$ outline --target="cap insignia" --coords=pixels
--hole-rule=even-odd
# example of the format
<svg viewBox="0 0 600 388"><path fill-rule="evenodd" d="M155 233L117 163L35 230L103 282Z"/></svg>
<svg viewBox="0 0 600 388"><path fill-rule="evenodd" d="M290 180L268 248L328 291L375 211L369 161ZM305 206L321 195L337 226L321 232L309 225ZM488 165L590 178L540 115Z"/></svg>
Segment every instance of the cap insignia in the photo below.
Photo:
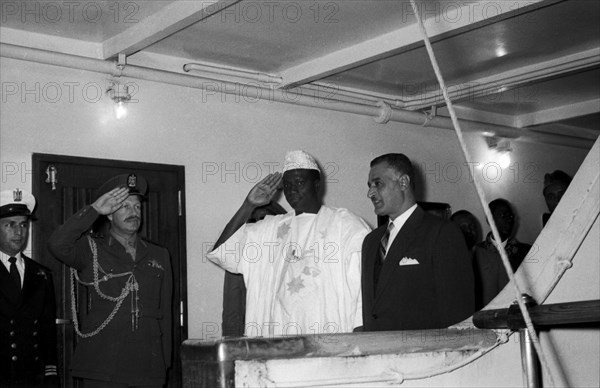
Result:
<svg viewBox="0 0 600 388"><path fill-rule="evenodd" d="M22 201L22 191L18 189L17 189L13 191L13 199L15 202L19 202Z"/></svg>
<svg viewBox="0 0 600 388"><path fill-rule="evenodd" d="M137 176L133 173L129 175L127 179L127 184L129 188L135 188L137 184Z"/></svg>

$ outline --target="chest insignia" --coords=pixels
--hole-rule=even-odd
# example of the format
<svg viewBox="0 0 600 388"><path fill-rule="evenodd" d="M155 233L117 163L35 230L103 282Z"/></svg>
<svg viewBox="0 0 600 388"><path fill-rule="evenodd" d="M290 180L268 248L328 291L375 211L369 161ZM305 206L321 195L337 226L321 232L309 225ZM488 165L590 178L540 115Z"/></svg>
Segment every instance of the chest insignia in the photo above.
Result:
<svg viewBox="0 0 600 388"><path fill-rule="evenodd" d="M164 269L160 263L155 259L151 259L148 263L148 264L150 267L159 269L164 271Z"/></svg>

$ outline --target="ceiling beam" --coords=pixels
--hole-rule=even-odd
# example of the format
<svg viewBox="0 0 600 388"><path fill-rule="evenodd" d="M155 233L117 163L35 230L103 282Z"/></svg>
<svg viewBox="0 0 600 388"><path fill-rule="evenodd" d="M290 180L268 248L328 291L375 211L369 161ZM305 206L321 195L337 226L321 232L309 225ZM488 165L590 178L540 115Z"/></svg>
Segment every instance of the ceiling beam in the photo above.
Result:
<svg viewBox="0 0 600 388"><path fill-rule="evenodd" d="M45 34L24 30L5 27L0 27L0 42L2 43L25 47L62 53L86 57L99 58L102 51L102 47L100 43L86 41L59 36L50 36Z"/></svg>
<svg viewBox="0 0 600 388"><path fill-rule="evenodd" d="M331 75L382 58L423 45L423 38L416 22L402 24L399 17L400 28L320 57L312 59L284 70L280 74L284 81L278 86L289 88ZM486 1L474 2L458 2L455 6L445 8L442 15L438 14L428 17L427 8L421 9L420 13L425 15L424 23L430 38L434 41L513 17L562 0L544 0ZM403 2L403 18L409 16L414 20L414 14L408 2Z"/></svg>
<svg viewBox="0 0 600 388"><path fill-rule="evenodd" d="M596 98L588 101L583 101L540 111L520 115L515 118L515 128L522 128L554 122L597 113L600 113L600 98Z"/></svg>
<svg viewBox="0 0 600 388"><path fill-rule="evenodd" d="M241 0L223 0L201 1L175 0L173 2L124 31L108 39L103 42L103 52L102 59L109 59L121 53L130 55L151 45L170 35L179 31L213 14L220 12L224 9Z"/></svg>
<svg viewBox="0 0 600 388"><path fill-rule="evenodd" d="M492 97L520 87L562 75L596 67L600 65L600 48L591 49L542 62L515 68L505 72L494 74L490 76L463 82L457 82L447 85L449 97L456 102L483 97ZM404 106L409 109L421 109L436 105L445 105L445 101L440 89L403 100Z"/></svg>

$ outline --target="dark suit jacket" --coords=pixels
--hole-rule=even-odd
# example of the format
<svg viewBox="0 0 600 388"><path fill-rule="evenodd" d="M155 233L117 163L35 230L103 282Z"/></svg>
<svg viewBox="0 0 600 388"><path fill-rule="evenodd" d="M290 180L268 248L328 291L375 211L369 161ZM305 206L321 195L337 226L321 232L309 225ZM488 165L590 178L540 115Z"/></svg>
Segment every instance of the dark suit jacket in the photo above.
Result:
<svg viewBox="0 0 600 388"><path fill-rule="evenodd" d="M380 227L366 236L362 248L362 273L363 323L365 331L408 330L445 328L470 316L474 311L474 285L472 269L464 238L456 224L429 214L417 207L402 228L391 245L382 268L376 290L374 288L374 264L378 257L379 243L388 225ZM411 265L399 265L403 258L416 260L419 264Z"/></svg>
<svg viewBox="0 0 600 388"><path fill-rule="evenodd" d="M57 365L56 307L51 270L24 256L25 270L23 285L20 295L11 278L9 272L4 265L0 264L0 386L10 386L17 383L33 386L42 382L46 365Z"/></svg>

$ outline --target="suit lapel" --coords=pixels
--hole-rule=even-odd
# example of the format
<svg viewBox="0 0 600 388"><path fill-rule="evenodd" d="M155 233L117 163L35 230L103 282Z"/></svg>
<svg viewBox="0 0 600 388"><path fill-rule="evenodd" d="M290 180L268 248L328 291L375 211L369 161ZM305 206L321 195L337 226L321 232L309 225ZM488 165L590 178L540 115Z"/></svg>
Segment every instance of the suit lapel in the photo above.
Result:
<svg viewBox="0 0 600 388"><path fill-rule="evenodd" d="M365 251L363 255L365 259L362 264L364 273L363 282L365 285L363 288L365 294L364 300L374 300L374 289L373 285L374 279L374 274L375 260L378 260L379 248L379 243L387 227L388 226L383 226L374 230L370 236L368 241L365 245Z"/></svg>
<svg viewBox="0 0 600 388"><path fill-rule="evenodd" d="M27 301L38 287L40 286L42 274L38 274L38 269L32 259L27 258L23 254L23 259L25 263L25 272L22 291L22 301Z"/></svg>
<svg viewBox="0 0 600 388"><path fill-rule="evenodd" d="M399 265L400 260L404 257L406 253L417 236L416 230L422 221L424 213L420 207L417 207L411 216L407 220L398 233L389 249L382 267L381 273L375 296L375 301L379 298L395 273L400 270ZM375 254L377 256L377 249Z"/></svg>

